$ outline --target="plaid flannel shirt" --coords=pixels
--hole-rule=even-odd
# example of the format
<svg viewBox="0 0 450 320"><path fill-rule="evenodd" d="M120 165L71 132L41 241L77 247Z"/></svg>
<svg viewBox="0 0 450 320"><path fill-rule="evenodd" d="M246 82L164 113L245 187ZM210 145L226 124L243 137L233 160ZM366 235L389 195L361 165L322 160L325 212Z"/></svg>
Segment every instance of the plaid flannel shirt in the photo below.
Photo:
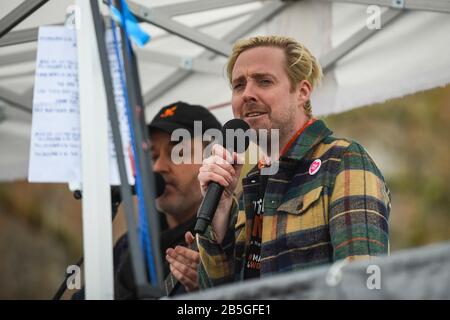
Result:
<svg viewBox="0 0 450 320"><path fill-rule="evenodd" d="M390 210L390 194L382 174L364 148L356 142L331 136L332 132L325 125L323 121L317 120L305 129L279 161L279 170L275 175L269 176L263 204L264 211L262 232L260 277L264 277L281 272L299 270L333 262L342 259L351 260L389 254L388 221ZM257 199L259 183L259 171L254 167L243 180L243 196L231 208L230 227L221 245L217 243L215 234L210 225L205 234L197 238L201 262L199 268L199 279L200 289L224 283L243 280L246 248L249 242L253 219L253 202ZM321 167L317 173L310 175L308 170L315 159L321 159Z"/></svg>

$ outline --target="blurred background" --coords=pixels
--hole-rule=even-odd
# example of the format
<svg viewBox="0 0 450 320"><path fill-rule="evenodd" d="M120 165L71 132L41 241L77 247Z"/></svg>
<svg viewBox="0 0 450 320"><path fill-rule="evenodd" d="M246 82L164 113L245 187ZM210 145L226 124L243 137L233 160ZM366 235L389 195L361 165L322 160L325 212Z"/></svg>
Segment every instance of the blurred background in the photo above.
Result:
<svg viewBox="0 0 450 320"><path fill-rule="evenodd" d="M392 193L392 207L390 222L391 254L404 249L450 240L450 147L450 85L396 99L384 103L356 109L341 114L322 117L333 131L335 136L350 137L365 146L384 174ZM30 184L25 181L0 184L0 280L0 299L50 299L56 291L65 274L67 266L76 262L82 252L81 202L75 199L66 184ZM121 210L114 223L114 240L127 230Z"/></svg>

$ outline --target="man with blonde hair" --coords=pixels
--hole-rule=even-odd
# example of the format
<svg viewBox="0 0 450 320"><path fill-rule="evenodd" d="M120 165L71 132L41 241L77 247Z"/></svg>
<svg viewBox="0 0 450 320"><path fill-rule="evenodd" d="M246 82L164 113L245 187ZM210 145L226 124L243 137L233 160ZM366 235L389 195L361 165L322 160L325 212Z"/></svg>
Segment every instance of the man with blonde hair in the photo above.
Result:
<svg viewBox="0 0 450 320"><path fill-rule="evenodd" d="M236 159L237 155L227 155L227 151L220 146L215 146L213 155L204 160L198 176L203 196L211 180L221 184L225 189L211 225L204 234L197 237L200 258L199 281L202 288L229 282L269 276L278 273L304 269L344 259L351 261L389 253L388 220L390 209L390 194L383 177L374 162L362 146L352 140L335 138L322 120L313 119L310 96L322 77L321 66L306 47L292 38L280 36L260 36L237 41L229 60L227 69L232 91L232 108L235 117L245 120L253 129L279 130L279 157L270 159L271 163L278 161L279 169L273 176L261 175L261 169L268 164L267 159L251 170L243 181L243 196L237 200L234 194L242 166L229 159Z"/></svg>

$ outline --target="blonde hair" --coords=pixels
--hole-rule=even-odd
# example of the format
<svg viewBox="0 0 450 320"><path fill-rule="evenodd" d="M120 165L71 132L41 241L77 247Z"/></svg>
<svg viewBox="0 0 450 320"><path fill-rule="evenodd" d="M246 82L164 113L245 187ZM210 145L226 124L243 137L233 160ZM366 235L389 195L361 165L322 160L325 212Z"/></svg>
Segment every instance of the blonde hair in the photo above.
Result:
<svg viewBox="0 0 450 320"><path fill-rule="evenodd" d="M235 43L232 53L229 58L227 66L227 73L230 84L232 79L232 72L238 56L243 52L250 49L258 47L276 47L281 49L285 52L286 63L285 68L292 87L293 88L303 80L307 80L311 85L313 89L319 84L322 77L322 70L320 65L316 59L305 46L293 38L284 36L274 36L258 36L240 40ZM308 117L312 117L311 103L309 99L304 106L305 113Z"/></svg>

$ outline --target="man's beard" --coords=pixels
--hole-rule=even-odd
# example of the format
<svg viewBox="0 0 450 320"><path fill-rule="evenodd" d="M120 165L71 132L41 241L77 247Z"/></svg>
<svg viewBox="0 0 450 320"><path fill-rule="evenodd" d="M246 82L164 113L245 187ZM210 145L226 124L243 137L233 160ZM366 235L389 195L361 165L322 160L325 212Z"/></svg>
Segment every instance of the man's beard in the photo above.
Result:
<svg viewBox="0 0 450 320"><path fill-rule="evenodd" d="M170 197L163 195L156 200L156 206L158 210L172 216L177 216L185 214L187 211L191 211L197 204L199 205L201 201L201 194L199 190L197 194L192 192L192 190L188 190L182 193L176 186L176 192L171 192Z"/></svg>
<svg viewBox="0 0 450 320"><path fill-rule="evenodd" d="M185 203L185 198L184 196L176 195L175 200L168 198L160 197L156 202L157 208L158 210L171 215L180 211L184 211L186 209L182 207L186 202Z"/></svg>
<svg viewBox="0 0 450 320"><path fill-rule="evenodd" d="M273 146L272 139L278 139L278 141L273 141L281 148L285 147L279 143L286 143L295 132L293 132L295 127L295 121L292 112L286 116L286 119L276 120L269 118L270 122L263 126L260 125L254 128L257 132L257 140L256 142L259 146L261 142L260 136L259 129L263 129L267 130L267 146ZM278 130L278 135L274 135L273 129Z"/></svg>

